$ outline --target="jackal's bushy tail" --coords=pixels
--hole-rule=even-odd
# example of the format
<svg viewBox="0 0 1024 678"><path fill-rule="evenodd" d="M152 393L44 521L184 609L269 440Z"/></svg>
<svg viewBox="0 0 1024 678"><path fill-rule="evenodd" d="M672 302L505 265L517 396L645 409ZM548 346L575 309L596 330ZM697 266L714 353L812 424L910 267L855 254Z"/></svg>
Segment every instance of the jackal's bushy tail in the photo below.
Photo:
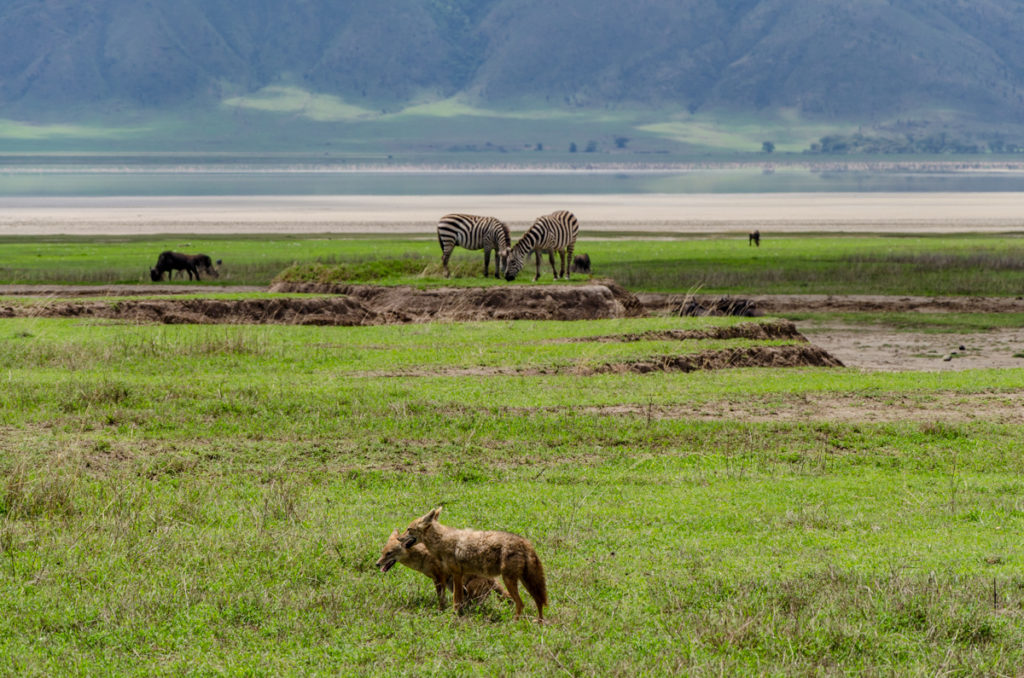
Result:
<svg viewBox="0 0 1024 678"><path fill-rule="evenodd" d="M523 583L529 594L541 605L548 605L545 575L543 567L537 555L533 553L528 558L522 577Z"/></svg>

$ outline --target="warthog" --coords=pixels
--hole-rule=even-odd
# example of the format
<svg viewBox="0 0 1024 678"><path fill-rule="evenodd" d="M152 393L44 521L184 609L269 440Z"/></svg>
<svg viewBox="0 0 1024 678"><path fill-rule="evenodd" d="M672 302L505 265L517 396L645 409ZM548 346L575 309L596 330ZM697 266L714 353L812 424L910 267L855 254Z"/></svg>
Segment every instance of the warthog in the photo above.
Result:
<svg viewBox="0 0 1024 678"><path fill-rule="evenodd" d="M577 255L573 258L572 271L587 274L591 273L591 262L588 254L584 253L584 254Z"/></svg>
<svg viewBox="0 0 1024 678"><path fill-rule="evenodd" d="M172 271L186 271L190 279L200 280L200 270L215 278L219 276L210 257L204 254L197 254L193 255L164 250L159 256L155 267L150 270L151 280L155 282L162 281L164 273L168 273L168 280L172 279ZM218 259L217 264L222 262Z"/></svg>
<svg viewBox="0 0 1024 678"><path fill-rule="evenodd" d="M759 247L760 243L760 234L759 230L754 230L748 234L748 246L753 245Z"/></svg>

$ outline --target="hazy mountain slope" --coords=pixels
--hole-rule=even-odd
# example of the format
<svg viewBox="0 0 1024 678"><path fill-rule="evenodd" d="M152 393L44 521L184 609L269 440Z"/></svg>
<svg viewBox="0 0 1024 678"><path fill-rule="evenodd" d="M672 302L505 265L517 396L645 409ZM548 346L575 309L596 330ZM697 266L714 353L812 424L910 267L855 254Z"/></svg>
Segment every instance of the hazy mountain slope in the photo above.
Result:
<svg viewBox="0 0 1024 678"><path fill-rule="evenodd" d="M33 111L53 114L85 107L214 105L226 95L250 92L276 82L303 82L310 89L368 106L401 103L422 95L476 97L491 105L546 102L556 106L655 106L742 111L793 108L809 116L870 121L905 113L954 110L991 121L1020 122L1024 117L1024 6L1017 0L633 0L394 0L384 3L373 0L48 0L7 0L0 11L0 113Z"/></svg>

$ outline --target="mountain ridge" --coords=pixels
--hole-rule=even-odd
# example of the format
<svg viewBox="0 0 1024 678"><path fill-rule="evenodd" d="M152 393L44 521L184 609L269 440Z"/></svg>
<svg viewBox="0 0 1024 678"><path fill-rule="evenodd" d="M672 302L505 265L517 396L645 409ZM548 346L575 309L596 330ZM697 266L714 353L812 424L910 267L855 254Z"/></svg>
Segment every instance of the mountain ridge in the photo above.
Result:
<svg viewBox="0 0 1024 678"><path fill-rule="evenodd" d="M405 106L425 98L458 98L485 106L518 107L540 103L555 108L661 107L689 111L753 112L791 110L806 118L875 124L910 115L925 119L953 116L990 125L1024 125L1024 46L1015 36L1015 27L1024 27L1024 7L1016 0L773 0L636 0L632 4L613 0L401 0L391 2L304 0L276 3L269 0L51 0L13 0L0 9L0 39L7 47L0 55L0 117L60 116L85 109L207 107L281 83L299 83L308 90L370 109Z"/></svg>

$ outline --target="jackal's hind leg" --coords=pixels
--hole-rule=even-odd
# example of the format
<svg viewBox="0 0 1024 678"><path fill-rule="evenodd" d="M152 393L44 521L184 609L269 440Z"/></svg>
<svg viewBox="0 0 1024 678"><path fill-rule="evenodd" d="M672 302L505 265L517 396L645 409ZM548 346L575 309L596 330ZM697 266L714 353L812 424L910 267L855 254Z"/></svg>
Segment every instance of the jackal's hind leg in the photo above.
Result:
<svg viewBox="0 0 1024 678"><path fill-rule="evenodd" d="M506 588L515 605L515 618L519 617L523 609L524 605L518 590L518 579L509 575L502 575L503 580Z"/></svg>

